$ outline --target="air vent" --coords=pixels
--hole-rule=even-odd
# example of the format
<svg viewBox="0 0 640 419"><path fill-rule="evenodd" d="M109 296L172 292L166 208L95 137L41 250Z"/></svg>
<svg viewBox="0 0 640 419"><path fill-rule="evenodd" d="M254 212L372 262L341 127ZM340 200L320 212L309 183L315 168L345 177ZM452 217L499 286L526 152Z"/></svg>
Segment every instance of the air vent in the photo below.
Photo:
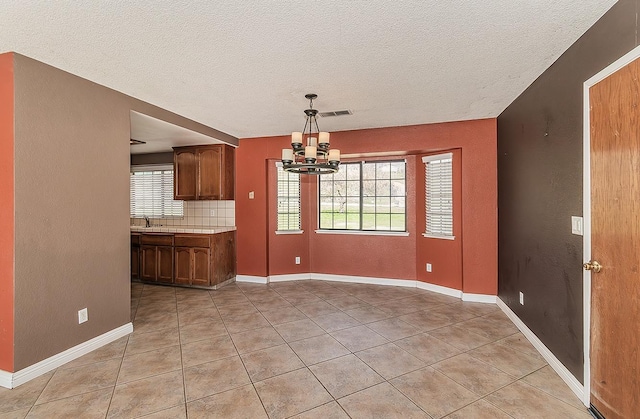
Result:
<svg viewBox="0 0 640 419"><path fill-rule="evenodd" d="M321 112L318 114L322 117L331 117L347 115L351 115L353 114L351 110L338 110L340 111L335 111Z"/></svg>
<svg viewBox="0 0 640 419"><path fill-rule="evenodd" d="M130 139L130 145L133 145L146 144L146 142L140 140Z"/></svg>

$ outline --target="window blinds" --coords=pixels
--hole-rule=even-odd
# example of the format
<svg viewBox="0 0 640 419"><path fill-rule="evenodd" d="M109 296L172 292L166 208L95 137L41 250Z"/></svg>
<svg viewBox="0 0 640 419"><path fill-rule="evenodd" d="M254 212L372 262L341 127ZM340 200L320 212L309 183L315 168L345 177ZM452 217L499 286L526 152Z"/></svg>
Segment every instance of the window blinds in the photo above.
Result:
<svg viewBox="0 0 640 419"><path fill-rule="evenodd" d="M453 236L453 204L452 153L445 153L445 154L423 157L423 161L425 164L426 228L426 235L433 236L448 237Z"/></svg>
<svg viewBox="0 0 640 419"><path fill-rule="evenodd" d="M130 216L133 218L139 218L145 216L153 218L183 217L183 201L177 201L173 199L173 169L172 165L152 165L150 166L132 166L130 176Z"/></svg>
<svg viewBox="0 0 640 419"><path fill-rule="evenodd" d="M284 171L281 162L277 162L277 178L277 231L284 231L301 230L300 204L300 175Z"/></svg>

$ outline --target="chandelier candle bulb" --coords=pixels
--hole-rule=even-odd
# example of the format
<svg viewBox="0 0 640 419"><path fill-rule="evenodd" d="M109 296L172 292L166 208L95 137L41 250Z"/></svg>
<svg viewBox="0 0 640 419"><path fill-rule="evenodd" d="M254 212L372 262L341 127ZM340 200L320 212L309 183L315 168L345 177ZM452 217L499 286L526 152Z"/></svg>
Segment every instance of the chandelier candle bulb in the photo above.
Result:
<svg viewBox="0 0 640 419"><path fill-rule="evenodd" d="M327 146L330 142L330 134L327 132L320 132L319 135L319 143L322 144L327 144Z"/></svg>
<svg viewBox="0 0 640 419"><path fill-rule="evenodd" d="M340 162L340 150L338 149L331 149L330 151L329 149L328 160L328 161L333 162Z"/></svg>
<svg viewBox="0 0 640 419"><path fill-rule="evenodd" d="M317 156L316 149L316 147L314 146L306 146L305 149L305 160L310 159L311 159L315 160Z"/></svg>
<svg viewBox="0 0 640 419"><path fill-rule="evenodd" d="M302 140L303 134L302 132L292 132L292 144L302 144Z"/></svg>
<svg viewBox="0 0 640 419"><path fill-rule="evenodd" d="M317 147L317 138L315 137L309 137L308 140L308 146Z"/></svg>
<svg viewBox="0 0 640 419"><path fill-rule="evenodd" d="M292 149L282 149L282 159L283 163L285 161L291 162L294 160L293 151Z"/></svg>

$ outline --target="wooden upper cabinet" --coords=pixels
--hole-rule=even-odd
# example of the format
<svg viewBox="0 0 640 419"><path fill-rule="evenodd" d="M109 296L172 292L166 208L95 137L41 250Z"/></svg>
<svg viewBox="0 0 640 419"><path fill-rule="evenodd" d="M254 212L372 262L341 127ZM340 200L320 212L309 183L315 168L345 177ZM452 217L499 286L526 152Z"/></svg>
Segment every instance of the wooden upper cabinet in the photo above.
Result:
<svg viewBox="0 0 640 419"><path fill-rule="evenodd" d="M196 192L196 181L197 173L196 154L194 150L188 149L174 150L174 199L179 200L195 200L197 195Z"/></svg>
<svg viewBox="0 0 640 419"><path fill-rule="evenodd" d="M233 200L234 194L235 148L222 144L202 146L182 147L174 147L174 198L181 200Z"/></svg>

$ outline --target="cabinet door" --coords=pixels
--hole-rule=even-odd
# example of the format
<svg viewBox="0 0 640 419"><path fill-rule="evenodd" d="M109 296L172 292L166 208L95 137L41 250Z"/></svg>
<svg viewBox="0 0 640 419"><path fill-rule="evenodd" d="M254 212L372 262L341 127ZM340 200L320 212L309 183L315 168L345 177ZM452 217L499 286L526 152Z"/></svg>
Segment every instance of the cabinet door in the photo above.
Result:
<svg viewBox="0 0 640 419"><path fill-rule="evenodd" d="M211 146L213 147L202 148L197 150L197 162L198 172L197 199L222 199L221 196L221 152L222 150L220 146Z"/></svg>
<svg viewBox="0 0 640 419"><path fill-rule="evenodd" d="M220 199L231 200L235 199L235 148L225 145L223 149L224 153L222 172L222 190Z"/></svg>
<svg viewBox="0 0 640 419"><path fill-rule="evenodd" d="M169 246L157 246L157 281L164 283L173 283L173 248Z"/></svg>
<svg viewBox="0 0 640 419"><path fill-rule="evenodd" d="M148 281L156 281L156 246L144 246L144 245L140 247L141 257L141 270L140 275L141 279Z"/></svg>
<svg viewBox="0 0 640 419"><path fill-rule="evenodd" d="M199 286L210 286L210 249L206 248L192 248L193 260L193 269L192 284Z"/></svg>
<svg viewBox="0 0 640 419"><path fill-rule="evenodd" d="M196 192L197 165L196 158L196 152L193 150L176 150L174 153L174 199L179 200L193 200L197 199Z"/></svg>
<svg viewBox="0 0 640 419"><path fill-rule="evenodd" d="M174 280L176 284L189 285L191 284L192 269L191 268L192 265L191 260L191 249L187 247L176 247L175 250L175 276Z"/></svg>
<svg viewBox="0 0 640 419"><path fill-rule="evenodd" d="M140 274L140 248L137 246L131 246L131 259L130 263L131 267L131 277L136 279L139 278Z"/></svg>
<svg viewBox="0 0 640 419"><path fill-rule="evenodd" d="M227 271L227 279L230 279L236 276L237 272L237 264L236 245L235 232L228 232L228 236L226 242L227 247L226 250L226 257L228 270Z"/></svg>

